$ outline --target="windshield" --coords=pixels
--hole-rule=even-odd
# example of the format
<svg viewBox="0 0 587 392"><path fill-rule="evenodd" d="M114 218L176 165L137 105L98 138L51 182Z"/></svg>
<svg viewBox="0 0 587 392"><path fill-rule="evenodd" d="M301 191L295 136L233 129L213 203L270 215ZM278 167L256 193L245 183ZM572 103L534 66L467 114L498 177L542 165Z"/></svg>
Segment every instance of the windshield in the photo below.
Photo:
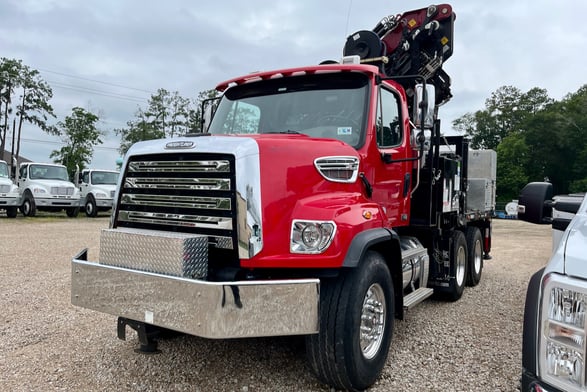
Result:
<svg viewBox="0 0 587 392"><path fill-rule="evenodd" d="M9 175L7 163L5 162L0 162L0 178L8 178Z"/></svg>
<svg viewBox="0 0 587 392"><path fill-rule="evenodd" d="M278 133L298 133L313 137L334 138L345 142L352 146L357 147L363 142L364 136L368 91L368 78L361 73L347 73L309 75L274 79L236 86L227 90L219 105L209 129L211 134L255 134Z"/></svg>
<svg viewBox="0 0 587 392"><path fill-rule="evenodd" d="M56 180L69 181L67 171L65 167L60 166L38 165L30 165L30 179L47 179Z"/></svg>
<svg viewBox="0 0 587 392"><path fill-rule="evenodd" d="M97 171L93 171L91 175L91 183L95 185L104 184L112 185L116 185L119 173L115 172Z"/></svg>

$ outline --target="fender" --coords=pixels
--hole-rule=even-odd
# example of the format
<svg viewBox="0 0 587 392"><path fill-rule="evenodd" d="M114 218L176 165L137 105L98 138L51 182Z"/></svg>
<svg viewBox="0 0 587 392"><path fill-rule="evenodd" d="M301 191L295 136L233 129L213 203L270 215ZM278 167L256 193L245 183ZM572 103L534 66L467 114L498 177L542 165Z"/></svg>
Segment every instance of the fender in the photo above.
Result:
<svg viewBox="0 0 587 392"><path fill-rule="evenodd" d="M357 267L359 263L362 259L366 250L375 245L386 242L395 241L399 248L399 236L394 231L383 228L376 228L359 232L353 239L348 249L342 266L352 268ZM385 257L389 255L388 252L382 252Z"/></svg>
<svg viewBox="0 0 587 392"><path fill-rule="evenodd" d="M522 391L529 390L529 383L536 378L537 357L536 359L537 351L537 319L539 311L538 308L540 299L539 295L544 268L542 268L533 275L530 280L528 286L525 303L523 329L522 354Z"/></svg>
<svg viewBox="0 0 587 392"><path fill-rule="evenodd" d="M358 266L366 251L371 248L380 252L386 260L394 283L395 311L395 317L399 319L403 319L404 315L402 288L402 273L401 252L399 236L395 231L384 228L375 228L359 232L353 239L349 247L343 263L343 267L354 268Z"/></svg>

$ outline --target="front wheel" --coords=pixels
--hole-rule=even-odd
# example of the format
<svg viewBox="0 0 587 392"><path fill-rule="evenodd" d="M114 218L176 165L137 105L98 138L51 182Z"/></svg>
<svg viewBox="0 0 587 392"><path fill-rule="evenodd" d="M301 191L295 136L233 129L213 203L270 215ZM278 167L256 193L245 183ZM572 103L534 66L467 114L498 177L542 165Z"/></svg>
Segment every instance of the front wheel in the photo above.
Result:
<svg viewBox="0 0 587 392"><path fill-rule="evenodd" d="M392 278L383 258L378 252L368 251L358 268L342 272L339 277L321 282L320 303L320 320L319 333L307 336L306 347L309 364L319 380L335 388L355 391L363 390L373 384L381 373L386 361L393 332L394 310L394 295Z"/></svg>
<svg viewBox="0 0 587 392"><path fill-rule="evenodd" d="M85 205L85 212L88 217L96 217L98 212L98 211L94 197L92 195L88 195Z"/></svg>
<svg viewBox="0 0 587 392"><path fill-rule="evenodd" d="M23 203L21 207L21 210L24 216L29 217L34 217L36 214L36 205L34 199L31 194L26 194L28 195L25 195Z"/></svg>

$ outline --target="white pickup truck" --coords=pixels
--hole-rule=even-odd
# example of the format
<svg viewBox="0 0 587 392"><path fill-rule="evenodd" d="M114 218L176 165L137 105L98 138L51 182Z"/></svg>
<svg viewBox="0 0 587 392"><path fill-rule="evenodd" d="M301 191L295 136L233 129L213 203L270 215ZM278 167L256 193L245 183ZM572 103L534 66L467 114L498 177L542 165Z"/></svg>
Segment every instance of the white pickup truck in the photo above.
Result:
<svg viewBox="0 0 587 392"><path fill-rule="evenodd" d="M66 167L62 165L41 163L25 163L20 165L18 173L18 185L21 198L21 204L20 209L24 216L34 217L37 211L51 211L56 212L65 210L68 217L78 217L80 206L80 196L79 189L69 180Z"/></svg>
<svg viewBox="0 0 587 392"><path fill-rule="evenodd" d="M547 183L529 183L520 194L518 218L534 223L551 223L553 230L553 253L548 264L531 278L528 287L525 306L523 333L522 370L521 384L522 392L535 391L587 391L586 367L587 353L587 201L583 194L559 196L552 197L552 185Z"/></svg>
<svg viewBox="0 0 587 392"><path fill-rule="evenodd" d="M80 190L80 207L82 207L88 217L96 217L99 211L106 211L112 208L115 191L119 173L116 171L108 170L84 169L81 173L77 172L75 177L76 183Z"/></svg>
<svg viewBox="0 0 587 392"><path fill-rule="evenodd" d="M20 205L20 197L17 186L12 182L6 161L0 160L0 210L4 209L8 218L15 218L17 215L18 208Z"/></svg>

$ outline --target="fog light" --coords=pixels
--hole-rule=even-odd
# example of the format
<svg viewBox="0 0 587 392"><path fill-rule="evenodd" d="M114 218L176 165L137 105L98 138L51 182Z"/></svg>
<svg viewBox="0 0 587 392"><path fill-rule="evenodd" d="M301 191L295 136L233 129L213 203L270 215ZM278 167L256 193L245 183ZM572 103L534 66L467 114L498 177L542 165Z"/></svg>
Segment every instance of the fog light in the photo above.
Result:
<svg viewBox="0 0 587 392"><path fill-rule="evenodd" d="M584 358L582 354L575 350L553 342L547 342L547 372L553 376L560 377L578 385L582 384Z"/></svg>

